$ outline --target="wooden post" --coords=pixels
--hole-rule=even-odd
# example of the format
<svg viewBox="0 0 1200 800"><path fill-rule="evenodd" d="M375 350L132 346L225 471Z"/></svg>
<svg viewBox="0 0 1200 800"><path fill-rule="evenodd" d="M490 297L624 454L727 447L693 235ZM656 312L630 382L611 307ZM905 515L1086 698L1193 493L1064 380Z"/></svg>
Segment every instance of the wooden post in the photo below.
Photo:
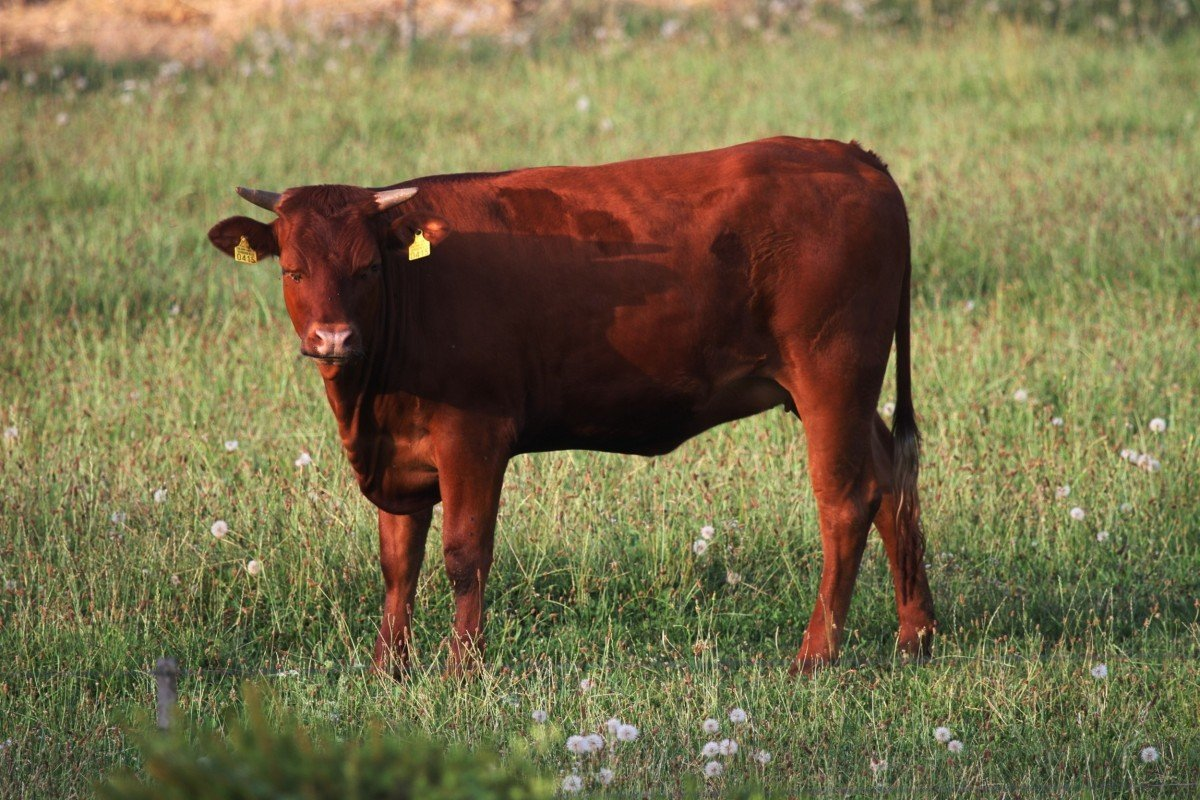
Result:
<svg viewBox="0 0 1200 800"><path fill-rule="evenodd" d="M168 729L177 702L179 669L177 659L164 657L157 660L154 671L156 682L156 700L157 726L164 731Z"/></svg>

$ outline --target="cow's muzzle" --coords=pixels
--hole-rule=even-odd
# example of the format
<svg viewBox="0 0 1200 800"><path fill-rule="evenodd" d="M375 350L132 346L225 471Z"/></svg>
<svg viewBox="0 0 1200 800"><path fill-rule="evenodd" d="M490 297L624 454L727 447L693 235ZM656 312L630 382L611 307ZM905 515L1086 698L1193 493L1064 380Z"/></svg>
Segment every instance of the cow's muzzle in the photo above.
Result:
<svg viewBox="0 0 1200 800"><path fill-rule="evenodd" d="M300 354L324 364L345 364L358 360L363 354L357 335L352 326L345 324L325 324L311 326L300 347Z"/></svg>

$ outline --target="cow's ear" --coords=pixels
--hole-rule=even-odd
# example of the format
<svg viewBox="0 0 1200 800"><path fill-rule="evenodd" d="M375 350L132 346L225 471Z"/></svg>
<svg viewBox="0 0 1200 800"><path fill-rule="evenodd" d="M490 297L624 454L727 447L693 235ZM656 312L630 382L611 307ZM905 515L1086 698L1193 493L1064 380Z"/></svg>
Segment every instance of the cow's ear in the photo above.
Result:
<svg viewBox="0 0 1200 800"><path fill-rule="evenodd" d="M269 256L278 256L279 248L272 226L244 216L236 216L223 220L212 227L208 233L208 238L217 249L238 260L250 263ZM242 246L243 239L253 255L245 251Z"/></svg>
<svg viewBox="0 0 1200 800"><path fill-rule="evenodd" d="M441 218L427 212L415 211L403 215L390 224L390 239L394 247L403 249L409 247L413 242L418 231L434 247L444 240L451 230L448 222Z"/></svg>

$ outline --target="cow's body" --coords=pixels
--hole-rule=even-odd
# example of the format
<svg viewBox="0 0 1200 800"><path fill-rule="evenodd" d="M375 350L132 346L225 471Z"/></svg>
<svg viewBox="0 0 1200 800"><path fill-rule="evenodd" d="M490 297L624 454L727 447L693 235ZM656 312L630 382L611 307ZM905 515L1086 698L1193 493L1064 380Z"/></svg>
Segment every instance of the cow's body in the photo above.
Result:
<svg viewBox="0 0 1200 800"><path fill-rule="evenodd" d="M777 138L716 151L582 168L549 168L418 179L399 186L418 189L414 201L363 219L364 190L347 187L294 188L272 205L280 215L271 232L285 269L301 270L312 297L285 294L299 335L319 351L331 334L323 331L350 307L371 309L366 323L351 314L349 340L363 342L361 357L320 366L345 448L365 495L380 508L384 570L389 586L376 663L403 660L412 597L431 506L444 500L447 567L457 596L455 659L480 635L483 582L490 567L495 513L506 462L517 453L576 448L640 454L661 454L714 425L782 405L800 414L809 432L810 466L820 508L826 563L820 598L797 663L804 667L833 658L868 527L877 521L894 567L904 647L921 651L934 624L921 558L915 494L916 432L908 393L908 226L902 197L880 160L852 144ZM895 444L875 411L894 335L902 358ZM380 242L389 235L410 241L417 227L441 234L428 258L410 262ZM371 259L370 242L388 254L374 290L359 289L364 273L347 274ZM224 250L235 232L217 227L210 236ZM342 260L342 274L323 266Z"/></svg>

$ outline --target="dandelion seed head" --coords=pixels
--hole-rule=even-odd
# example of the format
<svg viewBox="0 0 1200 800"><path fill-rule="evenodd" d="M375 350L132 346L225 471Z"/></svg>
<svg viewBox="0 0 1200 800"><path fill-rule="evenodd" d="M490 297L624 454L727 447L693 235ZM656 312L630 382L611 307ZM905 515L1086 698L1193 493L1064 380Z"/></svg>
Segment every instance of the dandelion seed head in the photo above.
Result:
<svg viewBox="0 0 1200 800"><path fill-rule="evenodd" d="M640 733L639 729L631 724L623 723L617 730L616 736L619 741L629 742L636 740Z"/></svg>
<svg viewBox="0 0 1200 800"><path fill-rule="evenodd" d="M703 731L707 734L712 735L716 734L720 728L720 723L714 718L708 718L703 721L702 726Z"/></svg>
<svg viewBox="0 0 1200 800"><path fill-rule="evenodd" d="M160 504L165 502L167 498L167 493L166 489L160 487L153 492L153 502Z"/></svg>
<svg viewBox="0 0 1200 800"><path fill-rule="evenodd" d="M229 529L227 522L221 519L217 520L211 525L210 530L212 536L219 539L224 537L228 533Z"/></svg>
<svg viewBox="0 0 1200 800"><path fill-rule="evenodd" d="M169 581L171 585L176 587L180 585L181 581L180 577L176 574L171 574Z"/></svg>
<svg viewBox="0 0 1200 800"><path fill-rule="evenodd" d="M600 784L604 786L611 784L615 776L613 770L606 768L601 768L597 773L597 779Z"/></svg>
<svg viewBox="0 0 1200 800"><path fill-rule="evenodd" d="M301 451L294 462L294 466L301 468L311 465L313 462L311 455L306 451Z"/></svg>
<svg viewBox="0 0 1200 800"><path fill-rule="evenodd" d="M547 721L548 715L546 711L538 708L531 713L531 717L534 722L539 724L543 724Z"/></svg>
<svg viewBox="0 0 1200 800"><path fill-rule="evenodd" d="M586 736L585 738L589 748L590 752L599 752L604 749L605 743L603 737L596 733L593 733Z"/></svg>
<svg viewBox="0 0 1200 800"><path fill-rule="evenodd" d="M962 752L963 748L963 743L960 741L955 739L947 743L947 749L952 753L957 754Z"/></svg>
<svg viewBox="0 0 1200 800"><path fill-rule="evenodd" d="M709 542L704 539L698 539L693 542L692 549L695 555L702 556L706 553L709 547Z"/></svg>
<svg viewBox="0 0 1200 800"><path fill-rule="evenodd" d="M579 683L580 690L585 692L591 690L595 685L594 681L590 678L583 678Z"/></svg>
<svg viewBox="0 0 1200 800"><path fill-rule="evenodd" d="M565 777L562 782L562 788L564 792L573 794L578 792L582 789L583 783L581 777L574 774L572 774Z"/></svg>
<svg viewBox="0 0 1200 800"><path fill-rule="evenodd" d="M1069 496L1071 492L1071 487L1065 484L1056 488L1055 493L1056 498L1063 499Z"/></svg>
<svg viewBox="0 0 1200 800"><path fill-rule="evenodd" d="M231 452L235 451L239 448L239 444L238 440L226 440L224 443L224 447L227 452Z"/></svg>
<svg viewBox="0 0 1200 800"><path fill-rule="evenodd" d="M708 741L703 747L701 753L704 758L714 758L720 754L720 750L719 743L715 741Z"/></svg>
<svg viewBox="0 0 1200 800"><path fill-rule="evenodd" d="M1069 514L1072 519L1078 521L1082 521L1086 516L1086 512L1080 507L1074 507L1070 510Z"/></svg>
<svg viewBox="0 0 1200 800"><path fill-rule="evenodd" d="M118 525L122 524L126 522L127 516L124 512L118 511L111 514L111 519L112 523Z"/></svg>
<svg viewBox="0 0 1200 800"><path fill-rule="evenodd" d="M963 305L964 310L967 312L973 311L976 307L976 302L973 300L966 300Z"/></svg>
<svg viewBox="0 0 1200 800"><path fill-rule="evenodd" d="M886 771L888 767L888 763L886 759L879 759L872 757L870 761L870 769L874 775L878 775Z"/></svg>
<svg viewBox="0 0 1200 800"><path fill-rule="evenodd" d="M704 773L706 777L711 778L719 777L724 771L724 766L719 762L714 760L706 763L704 767Z"/></svg>
<svg viewBox="0 0 1200 800"><path fill-rule="evenodd" d="M1062 427L1064 424L1064 418L1057 416L1051 418L1050 422L1052 426L1057 427Z"/></svg>
<svg viewBox="0 0 1200 800"><path fill-rule="evenodd" d="M714 537L715 533L715 528L711 525L704 525L700 530L699 534L701 538L707 541L711 541Z"/></svg>
<svg viewBox="0 0 1200 800"><path fill-rule="evenodd" d="M1148 763L1155 763L1159 758L1159 751L1154 746L1147 746L1140 751L1140 757L1143 762Z"/></svg>
<svg viewBox="0 0 1200 800"><path fill-rule="evenodd" d="M1119 509L1121 512L1126 514L1131 513L1133 509L1133 505L1128 502L1124 502L1120 504Z"/></svg>
<svg viewBox="0 0 1200 800"><path fill-rule="evenodd" d="M888 402L883 405L881 412L882 416L890 418L894 416L896 404L892 402Z"/></svg>
<svg viewBox="0 0 1200 800"><path fill-rule="evenodd" d="M948 742L952 739L952 732L948 727L942 726L936 728L934 732L935 739L940 743L944 744Z"/></svg>
<svg viewBox="0 0 1200 800"><path fill-rule="evenodd" d="M1149 429L1153 432L1159 433L1164 432L1167 428L1167 424L1166 420L1160 417L1156 417L1149 421Z"/></svg>
<svg viewBox="0 0 1200 800"><path fill-rule="evenodd" d="M5 589L7 591L16 591L18 584L15 579L6 579L4 583Z"/></svg>
<svg viewBox="0 0 1200 800"><path fill-rule="evenodd" d="M576 109L579 113L586 113L590 108L591 103L590 98L584 95L577 98L575 105Z"/></svg>
<svg viewBox="0 0 1200 800"><path fill-rule="evenodd" d="M18 428L15 426L9 426L4 428L3 433L3 439L6 441L14 441L18 436Z"/></svg>
<svg viewBox="0 0 1200 800"><path fill-rule="evenodd" d="M583 754L588 752L588 745L584 736L576 735L571 735L566 741L566 749L570 752L576 754Z"/></svg>
<svg viewBox="0 0 1200 800"><path fill-rule="evenodd" d="M1102 680L1108 678L1108 669L1105 663L1099 663L1091 668L1090 673L1092 677L1098 680Z"/></svg>
<svg viewBox="0 0 1200 800"><path fill-rule="evenodd" d="M745 710L739 707L736 707L729 712L729 718L732 723L737 724L741 724L747 722L748 716Z"/></svg>
<svg viewBox="0 0 1200 800"><path fill-rule="evenodd" d="M726 581L730 586L735 586L741 583L742 577L740 573L732 571L728 571L726 577Z"/></svg>
<svg viewBox="0 0 1200 800"><path fill-rule="evenodd" d="M1095 537L1097 542L1104 542L1108 540L1110 536L1109 531L1105 530L1101 530L1096 533Z"/></svg>
<svg viewBox="0 0 1200 800"><path fill-rule="evenodd" d="M718 744L719 751L721 755L728 756L734 755L738 752L739 746L735 740L731 739L723 739Z"/></svg>
<svg viewBox="0 0 1200 800"><path fill-rule="evenodd" d="M254 576L258 576L262 571L262 565L260 561L252 559L246 563L246 569L249 575Z"/></svg>
<svg viewBox="0 0 1200 800"><path fill-rule="evenodd" d="M1023 388L1019 388L1013 392L1013 399L1017 402L1025 402L1030 398L1027 390Z"/></svg>
<svg viewBox="0 0 1200 800"><path fill-rule="evenodd" d="M605 725L610 734L611 735L615 736L622 723L620 719L615 717L612 717L606 721Z"/></svg>
<svg viewBox="0 0 1200 800"><path fill-rule="evenodd" d="M753 757L760 765L766 765L772 760L772 756L770 752L765 750L758 750Z"/></svg>

